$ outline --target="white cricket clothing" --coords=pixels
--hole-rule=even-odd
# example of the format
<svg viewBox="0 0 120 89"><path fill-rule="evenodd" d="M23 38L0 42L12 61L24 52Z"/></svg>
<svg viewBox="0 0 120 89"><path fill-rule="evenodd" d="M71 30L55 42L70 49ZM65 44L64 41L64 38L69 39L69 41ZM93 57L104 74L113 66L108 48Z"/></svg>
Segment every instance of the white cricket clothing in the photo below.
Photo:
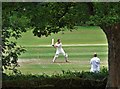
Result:
<svg viewBox="0 0 120 89"><path fill-rule="evenodd" d="M100 70L100 59L97 57L93 57L90 61L91 67L90 72L99 72Z"/></svg>
<svg viewBox="0 0 120 89"><path fill-rule="evenodd" d="M65 53L62 47L62 43L56 43L54 46L56 47L56 51L55 55L53 59L53 62L55 62L56 58L60 55L58 54L63 54L65 58L66 62L67 62L68 55Z"/></svg>
<svg viewBox="0 0 120 89"><path fill-rule="evenodd" d="M57 49L56 52L56 53L58 56L61 52L65 57L65 53L62 47L62 43L58 43L60 44L56 43L55 45Z"/></svg>

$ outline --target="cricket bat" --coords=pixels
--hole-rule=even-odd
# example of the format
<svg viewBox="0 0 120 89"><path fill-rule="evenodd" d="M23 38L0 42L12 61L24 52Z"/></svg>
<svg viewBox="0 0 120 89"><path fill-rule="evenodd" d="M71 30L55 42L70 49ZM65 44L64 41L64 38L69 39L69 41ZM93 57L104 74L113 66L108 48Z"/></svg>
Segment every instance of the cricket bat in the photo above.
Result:
<svg viewBox="0 0 120 89"><path fill-rule="evenodd" d="M54 46L54 39L52 39L52 46Z"/></svg>

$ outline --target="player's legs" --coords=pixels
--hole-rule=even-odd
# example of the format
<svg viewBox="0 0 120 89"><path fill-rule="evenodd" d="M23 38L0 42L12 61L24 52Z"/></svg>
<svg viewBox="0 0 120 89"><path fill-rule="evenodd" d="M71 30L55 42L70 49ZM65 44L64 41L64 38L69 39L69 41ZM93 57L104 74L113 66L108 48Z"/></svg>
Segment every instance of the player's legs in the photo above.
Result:
<svg viewBox="0 0 120 89"><path fill-rule="evenodd" d="M54 59L53 57L53 61L54 63L57 58L58 58L59 54L55 54Z"/></svg>
<svg viewBox="0 0 120 89"><path fill-rule="evenodd" d="M64 52L62 54L64 55L66 63L67 61L68 63L68 54Z"/></svg>

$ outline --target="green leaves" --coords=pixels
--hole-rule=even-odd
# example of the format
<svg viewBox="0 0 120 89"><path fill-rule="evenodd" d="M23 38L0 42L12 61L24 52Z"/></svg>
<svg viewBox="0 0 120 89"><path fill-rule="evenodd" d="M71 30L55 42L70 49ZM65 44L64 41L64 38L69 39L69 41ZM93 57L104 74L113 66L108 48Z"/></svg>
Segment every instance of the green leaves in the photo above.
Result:
<svg viewBox="0 0 120 89"><path fill-rule="evenodd" d="M114 3L116 2L112 3L108 2L104 2L102 3L94 3L94 9L95 11L94 16L93 14L90 18L90 22L89 20L87 23L100 26L106 26L104 25L109 26L110 26L116 23L119 23L120 21L119 17L120 15L119 11L120 11L119 7L120 5L119 3Z"/></svg>
<svg viewBox="0 0 120 89"><path fill-rule="evenodd" d="M2 53L2 59L3 71L4 69L8 69L10 66L12 70L13 69L14 69L15 64L17 66L18 65L17 60L18 62L18 56L21 55L22 52L25 52L25 49L24 48L20 46L15 46L17 45L13 42L12 41L10 45L10 42L8 45L4 46ZM12 69L12 67L13 67L13 68Z"/></svg>
<svg viewBox="0 0 120 89"><path fill-rule="evenodd" d="M12 3L12 2L10 3L3 3L2 14L2 40L3 44L2 45L2 66L3 70L6 69L16 70L15 69L15 67L19 64L17 63L18 59L18 56L22 54L21 53L25 52L25 49L22 47L17 45L17 43L13 41L10 41L11 38L13 38L17 39L21 37L21 33L24 32L26 32L26 29L28 26L30 19L28 19L24 13L23 9L22 4L16 3ZM19 12L20 9L21 12ZM19 10L18 9L19 7Z"/></svg>

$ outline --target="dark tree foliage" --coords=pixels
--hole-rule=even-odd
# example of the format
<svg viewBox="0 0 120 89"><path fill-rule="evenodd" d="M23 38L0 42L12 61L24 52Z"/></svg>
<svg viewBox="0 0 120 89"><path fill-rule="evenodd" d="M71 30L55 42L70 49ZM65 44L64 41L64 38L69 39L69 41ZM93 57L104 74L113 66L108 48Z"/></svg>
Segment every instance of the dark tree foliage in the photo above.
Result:
<svg viewBox="0 0 120 89"><path fill-rule="evenodd" d="M24 13L24 8L20 5L16 3L2 3L2 67L3 71L5 69L10 69L14 71L15 72L16 72L15 67L18 66L17 59L18 61L18 56L22 54L20 53L25 51L25 50L22 46L18 46L16 43L16 42L9 40L11 38L15 38L17 40L20 36L21 38L21 33L24 32L26 32L26 29L29 22L29 19L25 19L28 18L21 13ZM19 12L18 13L18 8L21 11Z"/></svg>

